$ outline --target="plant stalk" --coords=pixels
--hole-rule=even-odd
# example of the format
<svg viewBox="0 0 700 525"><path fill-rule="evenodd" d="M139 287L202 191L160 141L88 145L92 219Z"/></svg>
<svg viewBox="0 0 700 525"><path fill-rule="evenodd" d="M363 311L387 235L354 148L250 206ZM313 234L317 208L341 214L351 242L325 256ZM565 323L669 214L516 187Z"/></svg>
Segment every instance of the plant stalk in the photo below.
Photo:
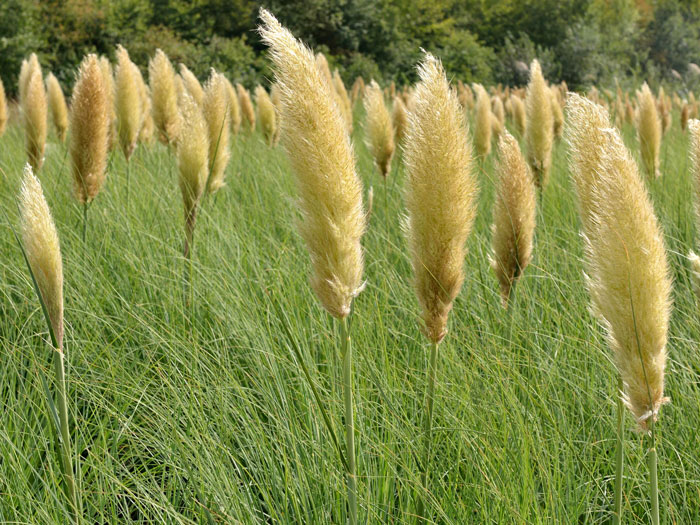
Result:
<svg viewBox="0 0 700 525"><path fill-rule="evenodd" d="M652 525L660 525L659 514L658 491L657 458L657 453L655 445L655 423L652 414L651 431L651 448L650 448L647 460L649 472L650 486L651 514L651 521Z"/></svg>
<svg viewBox="0 0 700 525"><path fill-rule="evenodd" d="M618 376L617 409L617 434L616 457L616 467L614 497L614 512L612 521L613 525L620 525L622 517L623 487L624 448L624 423L625 407L622 399L623 383L621 376Z"/></svg>
<svg viewBox="0 0 700 525"><path fill-rule="evenodd" d="M60 442L59 453L61 457L61 464L64 481L64 487L66 495L69 501L70 510L76 524L79 523L79 517L77 501L77 494L71 456L71 448L67 404L67 400L65 379L64 356L63 350L58 349L54 349L53 363L55 376L58 390L58 399L57 399L60 428Z"/></svg>
<svg viewBox="0 0 700 525"><path fill-rule="evenodd" d="M83 221L82 236L82 240L84 244L86 240L87 226L87 211L88 205L87 201L83 203Z"/></svg>
<svg viewBox="0 0 700 525"><path fill-rule="evenodd" d="M431 448L432 420L436 374L438 348L439 342L433 342L431 348L430 360L429 364L426 400L426 409L423 428L424 446L422 466L422 488L427 495L428 487L429 467ZM423 495L420 495L417 502L417 507L416 511L418 523L425 520L425 507Z"/></svg>
<svg viewBox="0 0 700 525"><path fill-rule="evenodd" d="M343 317L341 321L340 331L341 343L341 356L343 360L343 384L344 394L345 428L346 437L347 479L348 504L349 508L349 521L350 525L357 525L357 499L356 476L355 450L354 435L354 423L352 381L352 350L347 317Z"/></svg>

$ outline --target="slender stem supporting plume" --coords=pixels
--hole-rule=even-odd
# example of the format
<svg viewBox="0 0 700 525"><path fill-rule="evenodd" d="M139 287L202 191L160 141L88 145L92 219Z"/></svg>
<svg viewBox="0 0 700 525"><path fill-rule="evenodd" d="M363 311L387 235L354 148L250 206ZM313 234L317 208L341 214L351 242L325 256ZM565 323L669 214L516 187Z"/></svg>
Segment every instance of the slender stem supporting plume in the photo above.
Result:
<svg viewBox="0 0 700 525"><path fill-rule="evenodd" d="M431 351L428 372L426 399L426 411L424 415L423 433L424 445L422 463L422 486L427 492L429 473L429 468L432 437L432 421L437 364L437 360L439 343L434 341L431 345ZM416 513L419 521L424 519L424 496L418 498Z"/></svg>
<svg viewBox="0 0 700 525"><path fill-rule="evenodd" d="M623 391L624 385L621 377L619 375L618 380L617 403L617 430L616 453L616 472L615 476L613 525L620 525L622 517L623 489L624 446L624 429L625 409L623 399Z"/></svg>
<svg viewBox="0 0 700 525"><path fill-rule="evenodd" d="M347 317L343 317L340 321L341 355L343 362L343 379L345 422L347 469L347 488L349 512L349 524L354 525L357 523L357 489L354 432L353 391L352 358L352 350Z"/></svg>

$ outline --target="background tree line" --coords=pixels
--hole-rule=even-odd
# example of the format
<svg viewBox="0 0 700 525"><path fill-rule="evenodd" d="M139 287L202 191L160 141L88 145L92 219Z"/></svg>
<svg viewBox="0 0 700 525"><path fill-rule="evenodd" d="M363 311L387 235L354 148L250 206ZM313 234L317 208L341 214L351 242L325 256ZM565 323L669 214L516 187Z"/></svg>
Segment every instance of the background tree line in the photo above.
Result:
<svg viewBox="0 0 700 525"><path fill-rule="evenodd" d="M440 55L450 75L466 82L524 84L527 78L526 65L537 55L549 81L566 81L572 88L583 89L590 85L637 84L643 77L654 83L681 84L692 88L700 79L700 4L700 0L455 0L195 0L1 0L0 5L0 75L9 93L14 94L21 60L33 50L64 85L71 87L76 66L87 51L111 56L118 42L127 47L133 60L143 69L158 46L176 63L182 61L202 78L211 66L249 87L270 78L263 47L255 31L260 4L272 10L287 27L317 50L325 52L332 67L337 67L347 82L358 75L383 81L413 82L421 47Z"/></svg>

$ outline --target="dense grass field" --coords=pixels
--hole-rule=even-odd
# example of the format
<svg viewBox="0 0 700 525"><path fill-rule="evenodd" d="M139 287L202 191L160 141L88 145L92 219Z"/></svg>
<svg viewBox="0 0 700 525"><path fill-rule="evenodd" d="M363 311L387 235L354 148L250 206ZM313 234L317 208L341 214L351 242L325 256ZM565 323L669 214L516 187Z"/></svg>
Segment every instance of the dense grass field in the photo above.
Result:
<svg viewBox="0 0 700 525"><path fill-rule="evenodd" d="M340 442L343 432L340 360L333 320L322 310L307 284L310 261L295 228L294 180L282 148L270 149L259 134L241 134L234 140L226 187L205 201L197 227L193 263L194 302L184 301L183 214L174 156L162 144L138 148L131 162L131 196L126 200L126 164L118 149L111 154L106 187L90 207L87 242L81 242L82 210L74 199L67 151L51 133L40 178L59 230L64 258L68 383L85 523L345 523L345 478L321 410L328 411ZM577 211L568 172L566 144L555 145L553 175L539 206L534 259L517 288L511 311L502 310L496 280L488 265L494 172L492 159L475 164L480 182L479 212L465 264L467 278L450 319L448 336L439 350L429 511L435 524L602 524L611 521L614 466L616 374L602 333L588 310ZM354 135L359 170L367 190L373 186L373 210L365 239L367 288L355 302L351 331L355 350L356 406L360 515L362 523L411 523L420 486L419 461L428 347L419 329L419 314L402 227L404 169L397 161L385 187L363 143L362 112L358 106ZM63 524L67 517L41 378L50 374L51 355L44 320L11 228L18 228L17 195L25 157L22 131L15 118L0 141L0 439L0 523ZM692 290L686 255L697 243L686 135L680 131L677 115L661 149L661 177L649 186L665 235L675 285L666 391L672 402L662 409L658 431L660 502L663 523L700 524L700 306ZM627 414L625 523L649 523L645 446ZM294 348L309 370L324 407L317 405ZM638 154L634 129L624 129L626 143Z"/></svg>

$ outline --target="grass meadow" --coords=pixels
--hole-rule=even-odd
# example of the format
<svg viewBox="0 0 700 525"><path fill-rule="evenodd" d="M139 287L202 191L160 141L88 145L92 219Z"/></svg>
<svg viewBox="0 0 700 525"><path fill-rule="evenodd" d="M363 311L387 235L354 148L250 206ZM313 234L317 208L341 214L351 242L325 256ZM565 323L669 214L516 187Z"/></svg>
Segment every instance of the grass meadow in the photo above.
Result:
<svg viewBox="0 0 700 525"><path fill-rule="evenodd" d="M322 418L326 410L340 442L343 432L340 360L332 318L320 307L308 285L309 259L297 231L294 180L283 148L269 148L260 133L240 133L233 141L225 188L204 200L195 236L192 276L195 300L185 302L182 206L174 154L160 143L138 147L131 161L131 190L126 202L126 164L118 147L110 155L106 186L90 207L86 243L81 240L82 208L73 198L68 154L51 130L40 178L59 232L64 263L68 394L85 523L167 523L316 524L345 523L345 482L334 441ZM566 143L556 142L551 179L539 203L534 258L517 286L510 311L502 309L497 281L488 264L494 174L492 157L475 164L480 182L479 211L465 263L467 277L449 320L449 335L439 349L428 510L435 524L602 524L611 522L615 449L617 376L603 334L589 311L575 198L569 179ZM355 354L356 435L360 523L413 523L416 495L420 489L421 425L429 347L422 336L406 240L402 231L404 170L398 155L385 186L363 142L363 110L357 104L353 139L365 193L373 187L373 207L364 243L367 287L354 303L351 332ZM41 377L51 377L51 355L45 323L12 229L18 227L17 197L25 156L23 132L15 115L0 145L0 523L63 524L68 514L61 488L61 473L52 457L53 440ZM661 521L670 524L700 524L700 309L685 256L700 238L695 226L687 138L674 114L674 124L662 141L661 177L648 185L665 234L674 286L666 393L672 400L661 412L658 436ZM624 500L625 523L649 523L645 448L627 412ZM625 143L638 155L634 128L624 128ZM319 407L301 364L306 367L323 406Z"/></svg>

